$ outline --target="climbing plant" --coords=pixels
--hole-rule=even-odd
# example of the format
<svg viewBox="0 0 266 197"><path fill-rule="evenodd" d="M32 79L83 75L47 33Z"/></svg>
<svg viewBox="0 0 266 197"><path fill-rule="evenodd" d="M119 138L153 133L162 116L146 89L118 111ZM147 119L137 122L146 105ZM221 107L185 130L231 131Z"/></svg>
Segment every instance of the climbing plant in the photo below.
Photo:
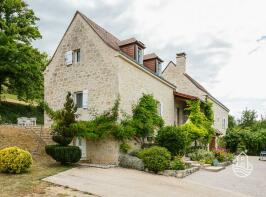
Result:
<svg viewBox="0 0 266 197"><path fill-rule="evenodd" d="M198 141L202 143L205 147L208 143L211 137L214 133L214 130L212 126L213 124L213 117L212 104L210 101L206 100L202 105L200 100L196 100L190 101L191 100L187 101L187 106L188 106L185 110L189 111L189 122L181 127L181 128L186 130L189 134L191 141L194 141L196 146ZM202 112L201 110L202 107Z"/></svg>

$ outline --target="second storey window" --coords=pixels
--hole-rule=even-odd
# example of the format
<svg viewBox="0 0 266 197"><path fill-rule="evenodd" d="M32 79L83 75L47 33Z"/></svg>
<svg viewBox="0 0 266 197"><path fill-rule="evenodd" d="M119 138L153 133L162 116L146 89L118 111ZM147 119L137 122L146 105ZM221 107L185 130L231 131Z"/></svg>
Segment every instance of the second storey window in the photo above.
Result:
<svg viewBox="0 0 266 197"><path fill-rule="evenodd" d="M157 105L157 112L161 117L163 114L163 106L161 102L158 102Z"/></svg>
<svg viewBox="0 0 266 197"><path fill-rule="evenodd" d="M222 129L225 129L226 121L224 117L222 120Z"/></svg>
<svg viewBox="0 0 266 197"><path fill-rule="evenodd" d="M76 62L80 62L80 49L78 49L76 50L75 51Z"/></svg>

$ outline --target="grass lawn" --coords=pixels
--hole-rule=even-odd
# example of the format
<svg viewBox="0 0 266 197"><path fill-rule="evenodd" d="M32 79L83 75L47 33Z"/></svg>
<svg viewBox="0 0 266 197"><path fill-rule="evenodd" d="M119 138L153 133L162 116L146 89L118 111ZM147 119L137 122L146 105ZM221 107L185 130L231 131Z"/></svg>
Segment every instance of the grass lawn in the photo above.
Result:
<svg viewBox="0 0 266 197"><path fill-rule="evenodd" d="M52 160L46 156L39 156L34 158L34 162L32 167L30 171L26 173L20 174L10 174L0 173L0 196L26 196L24 195L35 193L40 194L44 193L44 190L49 184L40 180L44 178L58 173L71 168L71 166L62 166Z"/></svg>
<svg viewBox="0 0 266 197"><path fill-rule="evenodd" d="M48 156L46 154L44 148L45 144L39 140L37 136L30 132L22 128L15 128L8 126L0 125L0 149L12 146L16 146L28 151L32 154L33 158L33 164L29 172L21 174L10 174L0 173L0 197L7 196L31 196L32 193L42 194L47 186L50 184L40 180L46 177L53 175L65 170L69 169L74 166L61 166Z"/></svg>

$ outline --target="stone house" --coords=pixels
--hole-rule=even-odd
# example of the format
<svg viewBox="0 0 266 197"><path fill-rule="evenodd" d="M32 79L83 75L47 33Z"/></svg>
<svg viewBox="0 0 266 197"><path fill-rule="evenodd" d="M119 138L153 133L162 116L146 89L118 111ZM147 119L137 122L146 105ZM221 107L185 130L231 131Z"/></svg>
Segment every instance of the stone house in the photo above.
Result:
<svg viewBox="0 0 266 197"><path fill-rule="evenodd" d="M223 134L227 126L227 121L228 109L212 96L196 82L185 73L185 55L177 54L177 63L170 62L165 70L162 73L162 59L154 53L144 55L145 44L134 38L120 40L92 21L81 13L77 11L61 40L51 60L44 73L44 90L45 100L52 108L57 109L62 108L68 90L73 94L74 100L78 108L79 120L90 120L92 112L100 113L111 108L119 95L121 100L120 109L130 115L132 104L136 103L143 93L147 93L152 94L159 102L158 111L167 125L178 125L184 123L186 115L182 112L185 105L185 100L190 99L203 99L206 95L214 101L215 118L219 121L214 126ZM119 154L119 144L115 141L110 139L101 141L93 141L85 139L76 139L73 143L79 146L82 151L82 158L94 163L117 163ZM51 124L51 120L45 115L44 125L48 128ZM221 121L224 121L221 127Z"/></svg>

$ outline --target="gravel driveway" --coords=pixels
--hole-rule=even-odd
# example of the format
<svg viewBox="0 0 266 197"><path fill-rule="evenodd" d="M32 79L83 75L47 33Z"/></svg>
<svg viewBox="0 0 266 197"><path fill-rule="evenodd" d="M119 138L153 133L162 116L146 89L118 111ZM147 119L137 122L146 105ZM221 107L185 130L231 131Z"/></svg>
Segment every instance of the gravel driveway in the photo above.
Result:
<svg viewBox="0 0 266 197"><path fill-rule="evenodd" d="M252 196L261 197L266 197L266 161L259 161L257 157L251 157L250 155L249 160L253 166L253 170L251 175L245 178L240 178L235 175L232 170L231 165L224 170L217 173L210 172L204 171L200 171L191 175L185 178L188 180L208 186L216 187L233 191L238 192Z"/></svg>
<svg viewBox="0 0 266 197"><path fill-rule="evenodd" d="M88 192L98 196L115 197L163 197L196 197L229 197L244 196L244 195L222 189L195 183L185 179L177 179L177 178L151 174L135 170L119 168L104 169L85 167L75 168L44 179L46 181L65 186L85 192Z"/></svg>

